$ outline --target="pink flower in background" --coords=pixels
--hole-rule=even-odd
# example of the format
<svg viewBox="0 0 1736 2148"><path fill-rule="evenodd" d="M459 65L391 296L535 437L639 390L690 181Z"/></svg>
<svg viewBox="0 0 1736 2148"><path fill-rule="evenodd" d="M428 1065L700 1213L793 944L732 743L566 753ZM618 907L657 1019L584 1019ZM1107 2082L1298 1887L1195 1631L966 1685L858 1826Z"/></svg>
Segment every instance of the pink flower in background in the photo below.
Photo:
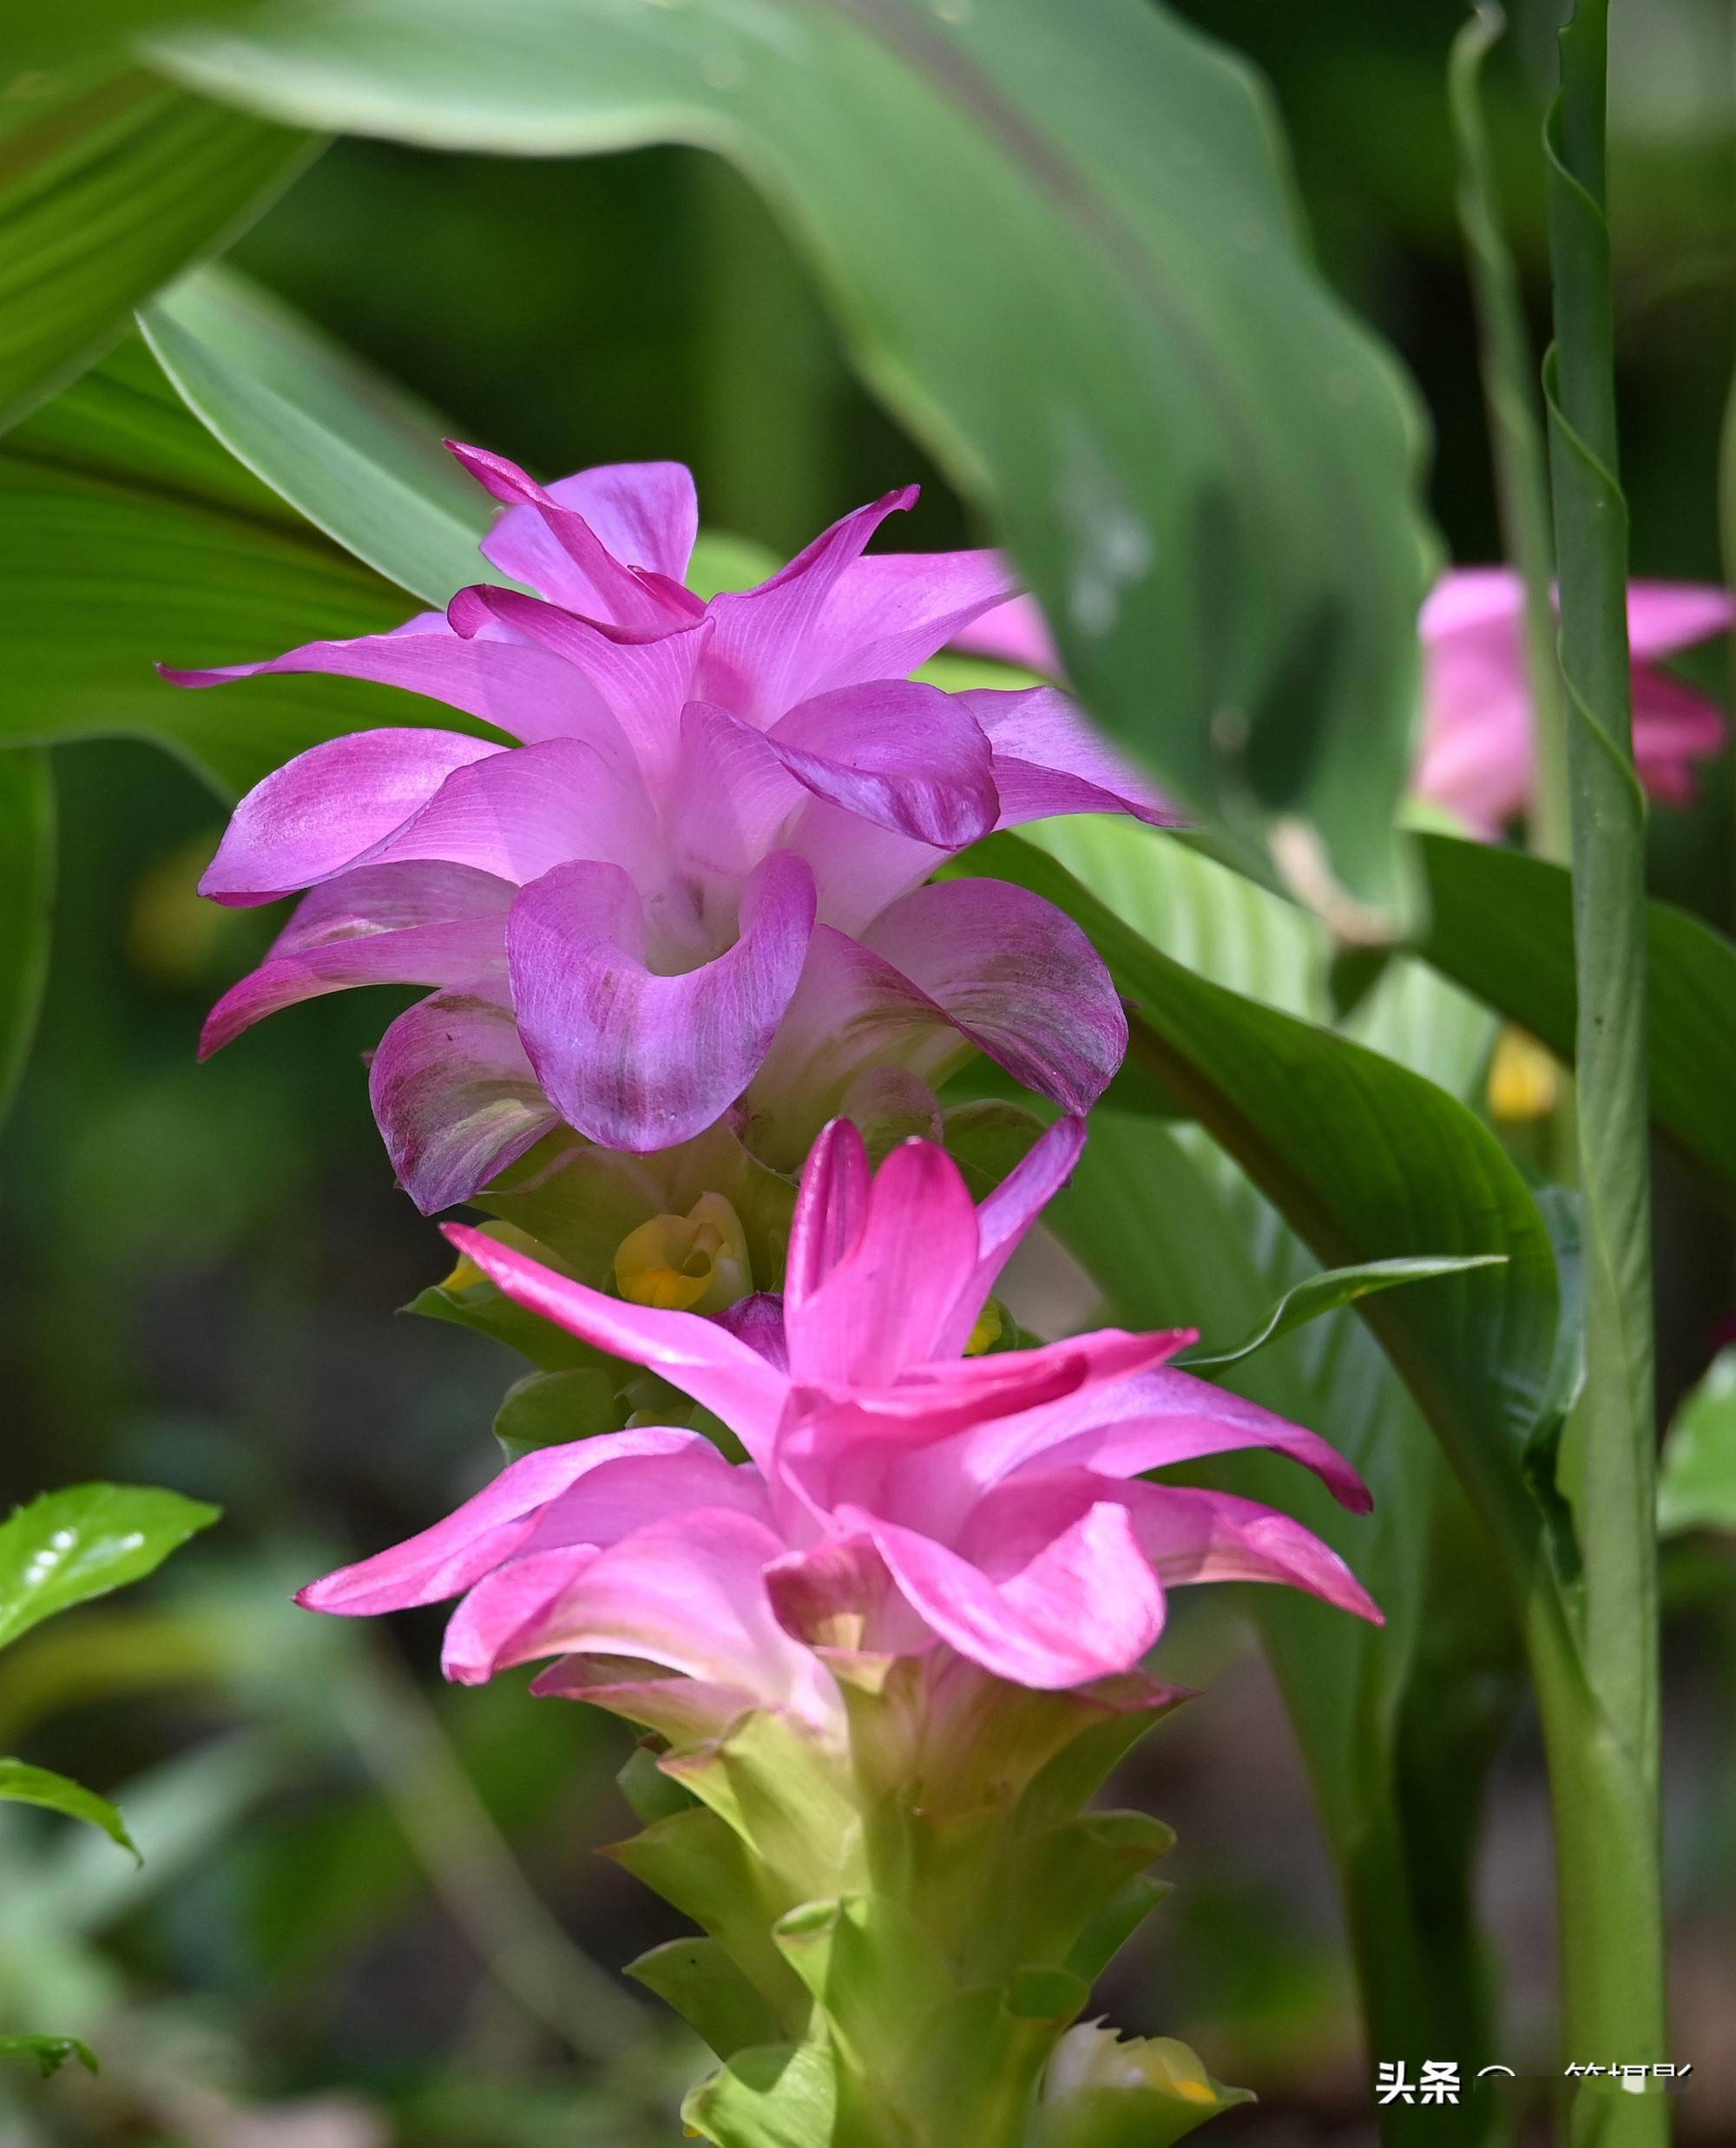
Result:
<svg viewBox="0 0 1736 2148"><path fill-rule="evenodd" d="M1529 803L1535 778L1534 723L1522 645L1523 584L1503 567L1454 570L1442 577L1425 602L1420 621L1425 658L1424 740L1412 789L1454 812L1477 833L1491 838ZM1629 586L1628 627L1633 660L1634 746L1640 774L1653 795L1674 806L1688 804L1693 793L1693 763L1721 752L1726 735L1725 719L1716 705L1657 667L1660 660L1731 627L1736 605L1722 588L1637 581ZM1060 655L1035 601L1022 596L985 612L957 631L952 647L1060 678Z"/></svg>
<svg viewBox="0 0 1736 2148"><path fill-rule="evenodd" d="M1492 837L1530 803L1535 776L1534 718L1522 643L1524 589L1518 575L1504 568L1450 571L1437 582L1424 605L1420 623L1426 660L1424 743L1414 787L1420 795L1455 812L1479 834ZM1713 703L1656 667L1658 660L1730 627L1736 608L1725 590L1693 585L1636 581L1628 586L1628 632L1633 659L1634 742L1639 772L1650 792L1667 804L1684 806L1693 796L1693 763L1720 752L1726 733L1723 717Z"/></svg>
<svg viewBox="0 0 1736 2148"><path fill-rule="evenodd" d="M444 729L381 729L313 747L243 798L201 889L220 903L247 905L311 890L264 964L219 1002L202 1040L207 1053L287 1003L355 984L404 982L437 988L388 1028L372 1064L372 1103L399 1175L424 1211L466 1198L562 1119L608 1148L667 1149L731 1114L745 1138L780 1127L790 1166L865 1067L934 1082L976 1048L1072 1112L1098 1097L1125 1050L1125 1021L1106 972L1076 926L1021 889L975 880L924 886L937 865L991 830L1060 812L1121 811L1164 820L1157 798L1099 743L1057 691L944 693L906 676L1011 586L993 553L864 555L878 524L917 496L911 487L845 517L760 588L702 601L682 586L698 520L691 476L674 463L602 467L542 489L498 456L453 450L506 511L482 546L493 565L544 593L480 584L388 634L309 645L260 664L167 674L188 686L268 672L323 671L385 682L447 702L523 742L506 748Z"/></svg>
<svg viewBox="0 0 1736 2148"><path fill-rule="evenodd" d="M1357 1473L1318 1435L1166 1364L1194 1335L1101 1330L1033 1350L962 1356L1002 1267L1079 1154L1083 1126L1060 1121L979 1211L946 1153L919 1140L903 1144L871 1176L861 1136L847 1120L828 1127L806 1165L793 1227L781 1324L760 1304L741 1336L694 1315L631 1306L569 1280L471 1229L447 1233L510 1297L595 1345L655 1371L723 1419L751 1458L735 1465L697 1432L636 1429L530 1454L430 1531L303 1591L307 1606L360 1615L462 1595L445 1639L447 1675L475 1683L512 1664L554 1657L537 1689L603 1699L642 1720L712 1731L748 1706L779 1707L825 1724L838 1707L825 1660L950 1654L1027 1688L1066 1689L1134 1667L1161 1632L1167 1586L1217 1579L1288 1582L1369 1619L1380 1615L1338 1554L1283 1513L1226 1493L1143 1481L1143 1472L1240 1448L1266 1447L1302 1461L1353 1510L1369 1505Z"/></svg>

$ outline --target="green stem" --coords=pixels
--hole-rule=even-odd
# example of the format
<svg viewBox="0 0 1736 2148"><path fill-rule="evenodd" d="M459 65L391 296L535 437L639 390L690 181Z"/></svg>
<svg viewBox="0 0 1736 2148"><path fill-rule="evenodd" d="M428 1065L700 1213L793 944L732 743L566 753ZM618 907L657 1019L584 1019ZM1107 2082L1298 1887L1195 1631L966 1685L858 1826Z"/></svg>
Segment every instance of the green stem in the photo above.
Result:
<svg viewBox="0 0 1736 2148"><path fill-rule="evenodd" d="M1483 59L1506 30L1504 15L1490 0L1482 0L1454 40L1449 67L1449 99L1458 153L1458 207L1480 331L1481 369L1505 555L1522 580L1525 596L1525 649L1535 741L1535 781L1528 825L1530 848L1555 863L1567 863L1570 850L1564 705L1557 656L1549 464L1536 392L1537 365L1525 316L1520 276L1503 229L1478 88Z"/></svg>
<svg viewBox="0 0 1736 2148"><path fill-rule="evenodd" d="M1557 1824L1567 2058L1581 2062L1654 2062L1666 2058L1664 1943L1658 1812L1658 1623L1644 910L1644 802L1633 765L1626 609L1627 522L1618 478L1611 276L1603 202L1608 0L1581 0L1561 40L1562 80L1549 124L1550 243L1557 337L1546 371L1568 727L1578 1010L1578 1143L1586 1263L1586 1383L1562 1450L1584 1564L1576 1609L1583 1693L1574 1697L1566 1671L1543 1695ZM1635 2148L1667 2138L1664 2098L1581 2092L1573 2105L1572 2139Z"/></svg>

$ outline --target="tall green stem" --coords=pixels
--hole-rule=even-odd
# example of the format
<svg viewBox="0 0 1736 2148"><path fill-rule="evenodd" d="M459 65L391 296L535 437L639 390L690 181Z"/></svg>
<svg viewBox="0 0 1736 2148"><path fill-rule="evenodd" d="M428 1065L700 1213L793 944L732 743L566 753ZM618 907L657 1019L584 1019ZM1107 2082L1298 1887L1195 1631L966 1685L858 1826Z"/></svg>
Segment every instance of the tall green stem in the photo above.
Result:
<svg viewBox="0 0 1736 2148"><path fill-rule="evenodd" d="M1567 724L1578 1007L1578 1145L1586 1258L1586 1383L1564 1444L1563 1476L1575 1510L1584 1567L1577 1601L1585 1705L1544 1695L1557 1817L1567 2058L1583 2063L1651 2063L1666 2058L1665 1972L1658 1810L1658 1619L1644 919L1644 803L1634 767L1626 613L1627 521L1618 476L1611 274L1604 207L1608 0L1581 0L1561 39L1562 84L1549 120L1550 245L1556 337L1546 369ZM1667 2138L1664 2099L1585 2091L1573 2105L1573 2141L1633 2148Z"/></svg>
<svg viewBox="0 0 1736 2148"><path fill-rule="evenodd" d="M1504 233L1478 89L1483 61L1506 29L1503 11L1489 0L1482 0L1454 40L1449 68L1449 98L1458 154L1458 204L1480 332L1480 361L1505 555L1522 578L1525 599L1525 650L1533 714L1536 773L1529 823L1530 848L1555 863L1567 863L1570 849L1564 706L1557 655L1549 463L1537 401L1535 357L1525 316L1519 273Z"/></svg>

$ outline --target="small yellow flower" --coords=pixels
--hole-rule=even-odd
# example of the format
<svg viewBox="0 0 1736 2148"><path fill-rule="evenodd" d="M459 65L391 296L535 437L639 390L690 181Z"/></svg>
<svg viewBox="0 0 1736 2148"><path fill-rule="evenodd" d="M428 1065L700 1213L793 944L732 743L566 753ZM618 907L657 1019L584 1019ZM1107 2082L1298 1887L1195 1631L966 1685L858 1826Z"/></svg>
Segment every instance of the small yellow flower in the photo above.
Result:
<svg viewBox="0 0 1736 2148"><path fill-rule="evenodd" d="M685 1217L667 1213L656 1215L628 1233L617 1248L613 1261L616 1287L623 1299L641 1305L704 1313L717 1312L750 1293L753 1284L743 1226L729 1200L710 1191L700 1196Z"/></svg>
<svg viewBox="0 0 1736 2148"><path fill-rule="evenodd" d="M995 1347L1002 1339L1005 1325L1004 1314L997 1301L991 1297L985 1304L976 1320L965 1346L964 1354L968 1357L985 1354Z"/></svg>
<svg viewBox="0 0 1736 2148"><path fill-rule="evenodd" d="M1561 1071L1554 1056L1528 1032L1510 1025L1502 1031L1494 1053L1487 1084L1487 1101L1490 1116L1500 1124L1522 1124L1549 1117L1555 1109L1561 1096Z"/></svg>

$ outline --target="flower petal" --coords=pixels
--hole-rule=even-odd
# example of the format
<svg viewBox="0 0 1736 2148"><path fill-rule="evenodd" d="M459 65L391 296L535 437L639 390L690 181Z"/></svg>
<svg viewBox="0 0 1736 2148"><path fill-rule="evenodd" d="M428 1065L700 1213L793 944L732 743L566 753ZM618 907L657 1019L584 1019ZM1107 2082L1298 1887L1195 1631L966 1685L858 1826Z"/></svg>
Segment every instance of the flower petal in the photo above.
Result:
<svg viewBox="0 0 1736 2148"><path fill-rule="evenodd" d="M951 647L959 653L983 656L1052 678L1063 676L1061 658L1053 636L1036 600L1029 595L1016 596L965 625L951 637Z"/></svg>
<svg viewBox="0 0 1736 2148"><path fill-rule="evenodd" d="M198 688L261 674L312 673L361 679L404 689L452 706L522 740L582 732L600 707L596 690L583 675L543 650L503 638L463 639L453 634L444 614L422 614L391 633L332 641L314 641L257 663L196 669L160 667L162 676L176 686Z"/></svg>
<svg viewBox="0 0 1736 2148"><path fill-rule="evenodd" d="M994 828L1000 808L989 742L965 704L968 699L915 682L884 680L811 696L779 719L765 736L786 767L810 791L857 817L942 850L956 852Z"/></svg>
<svg viewBox="0 0 1736 2148"><path fill-rule="evenodd" d="M685 465L671 461L599 465L554 482L547 489L549 497L562 507L575 510L618 562L650 570L680 582L685 579L698 529L698 502L692 474ZM512 509L501 518L492 535L497 540L522 509ZM536 576L509 566L506 570L542 588ZM564 602L557 588L547 588L544 593ZM564 565L567 556L556 547L556 558ZM543 535L543 526L537 521L536 535Z"/></svg>
<svg viewBox="0 0 1736 2148"><path fill-rule="evenodd" d="M910 1140L892 1151L871 1180L865 1212L853 1241L818 1283L786 1302L786 1322L792 1378L834 1386L885 1387L933 1357L953 1304L975 1272L978 1254L976 1210L958 1167L944 1151L930 1143Z"/></svg>
<svg viewBox="0 0 1736 2148"><path fill-rule="evenodd" d="M846 1119L831 1120L818 1138L805 1165L792 1224L785 1287L786 1305L799 1316L810 1298L859 1238L866 1219L871 1195L871 1176L865 1146L858 1127Z"/></svg>
<svg viewBox="0 0 1736 2148"><path fill-rule="evenodd" d="M213 863L200 881L200 893L220 903L241 907L266 903L342 870L398 828L436 793L452 771L501 754L505 749L453 732L404 728L360 732L322 743L297 756L247 792L236 807Z"/></svg>
<svg viewBox="0 0 1736 2148"><path fill-rule="evenodd" d="M1720 587L1650 581L1634 581L1628 584L1628 617L1630 653L1635 662L1643 663L1660 659L1729 630L1736 619L1736 598Z"/></svg>
<svg viewBox="0 0 1736 2148"><path fill-rule="evenodd" d="M759 865L741 892L740 938L724 955L684 975L658 975L645 965L643 908L626 874L608 864L562 865L522 890L508 921L508 950L514 1002L526 1051L545 1090L569 1123L605 1147L646 1151L674 1146L715 1122L742 1092L765 1057L799 982L813 920L812 880L801 860L777 852Z"/></svg>
<svg viewBox="0 0 1736 2148"><path fill-rule="evenodd" d="M951 697L972 715L992 746L994 778L999 798L998 828L1009 828L1051 816L1091 812L1126 812L1156 826L1183 824L1186 818L1134 765L1115 752L1097 735L1082 711L1069 696L1051 687L1022 691L966 690Z"/></svg>
<svg viewBox="0 0 1736 2148"><path fill-rule="evenodd" d="M674 1386L722 1417L762 1467L770 1437L782 1415L789 1382L763 1356L716 1323L700 1316L628 1304L579 1284L474 1229L448 1225L444 1235L513 1301L613 1356L657 1371Z"/></svg>
<svg viewBox="0 0 1736 2148"><path fill-rule="evenodd" d="M838 578L820 620L820 633L838 651L837 661L815 684L815 691L871 680L902 680L957 636L979 615L1005 603L1017 588L1017 575L1003 555L992 550L937 554L886 554L863 555L850 563Z"/></svg>
<svg viewBox="0 0 1736 2148"><path fill-rule="evenodd" d="M1668 804L1683 806L1692 803L1695 788L1693 762L1714 757L1722 750L1728 732L1725 717L1716 704L1679 680L1643 666L1635 666L1633 675L1634 747L1639 772L1648 791Z"/></svg>
<svg viewBox="0 0 1736 2148"><path fill-rule="evenodd" d="M994 1581L970 1560L917 1533L845 1508L838 1522L871 1534L903 1595L930 1626L961 1654L1009 1681L1040 1690L1064 1689L1133 1667L1154 1643L1163 1624L1163 1593L1123 1506L1104 1501L1052 1532L1023 1565Z"/></svg>
<svg viewBox="0 0 1736 2148"><path fill-rule="evenodd" d="M891 904L860 937L931 998L978 1046L1020 1081L1077 1114L1089 1111L1121 1062L1128 1041L1126 1018L1107 970L1081 928L1042 899L1014 885L989 880L960 880L920 888Z"/></svg>
<svg viewBox="0 0 1736 2148"><path fill-rule="evenodd" d="M441 991L410 1008L386 1028L369 1069L372 1108L399 1179L424 1215L465 1200L558 1123L558 1116L536 1083L509 1009L487 997L455 991Z"/></svg>
<svg viewBox="0 0 1736 2148"><path fill-rule="evenodd" d="M510 460L489 450L451 441L445 443L461 464L496 500L536 516L549 542L548 549L529 541L529 523L515 521L503 535L498 527L482 542L482 554L506 572L532 581L583 614L632 629L670 630L689 623L703 611L703 603L664 574L624 562L615 555L582 510L564 503ZM558 593L551 585L556 558L560 561Z"/></svg>
<svg viewBox="0 0 1736 2148"><path fill-rule="evenodd" d="M674 1429L648 1428L599 1435L588 1440L535 1450L506 1467L490 1483L435 1525L385 1552L338 1570L299 1591L295 1600L307 1608L346 1615L370 1615L432 1602L464 1593L519 1546L530 1532L541 1510L591 1472L625 1457L677 1455L708 1442L700 1435Z"/></svg>
<svg viewBox="0 0 1736 2148"><path fill-rule="evenodd" d="M702 671L702 696L758 723L769 723L815 690L845 652L824 628L824 617L840 580L888 514L914 506L918 488L908 485L838 520L772 578L751 591L720 594L708 608L716 627Z"/></svg>

